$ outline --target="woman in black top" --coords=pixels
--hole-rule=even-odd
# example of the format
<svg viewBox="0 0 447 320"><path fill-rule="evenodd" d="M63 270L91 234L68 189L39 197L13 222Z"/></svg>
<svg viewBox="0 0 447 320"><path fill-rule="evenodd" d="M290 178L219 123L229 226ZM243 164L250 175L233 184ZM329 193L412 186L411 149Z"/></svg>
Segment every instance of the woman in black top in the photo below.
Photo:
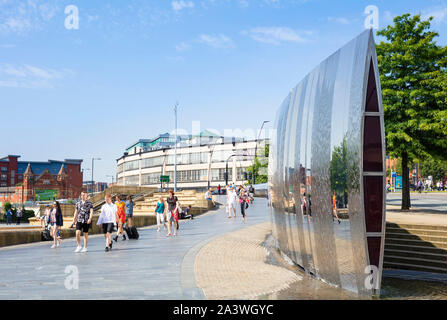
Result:
<svg viewBox="0 0 447 320"><path fill-rule="evenodd" d="M52 234L54 242L53 248L60 246L62 239L61 241L60 235L60 231L63 225L63 218L62 211L60 205L58 201L55 201L53 204L54 208L52 209L55 210L55 224L53 227L53 234Z"/></svg>
<svg viewBox="0 0 447 320"><path fill-rule="evenodd" d="M168 227L168 235L166 236L171 236L171 230L172 222L174 222L174 236L178 235L177 234L178 222L178 210L177 212L177 216L175 216L176 209L179 204L178 199L174 194L174 193L171 189L169 192L169 196L166 201L168 205L167 215Z"/></svg>

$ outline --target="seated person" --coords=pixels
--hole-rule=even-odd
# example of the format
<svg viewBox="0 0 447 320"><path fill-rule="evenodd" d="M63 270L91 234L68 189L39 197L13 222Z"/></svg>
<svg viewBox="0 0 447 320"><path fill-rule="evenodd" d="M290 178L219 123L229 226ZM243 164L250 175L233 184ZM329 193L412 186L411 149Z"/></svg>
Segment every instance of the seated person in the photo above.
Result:
<svg viewBox="0 0 447 320"><path fill-rule="evenodd" d="M190 215L191 205L187 206L189 207L183 208L182 209L182 213L180 215L180 219L193 219L193 215L191 213Z"/></svg>
<svg viewBox="0 0 447 320"><path fill-rule="evenodd" d="M205 199L209 201L212 201L214 206L215 205L215 201L212 198L212 194L211 189L210 190L209 188L205 194Z"/></svg>

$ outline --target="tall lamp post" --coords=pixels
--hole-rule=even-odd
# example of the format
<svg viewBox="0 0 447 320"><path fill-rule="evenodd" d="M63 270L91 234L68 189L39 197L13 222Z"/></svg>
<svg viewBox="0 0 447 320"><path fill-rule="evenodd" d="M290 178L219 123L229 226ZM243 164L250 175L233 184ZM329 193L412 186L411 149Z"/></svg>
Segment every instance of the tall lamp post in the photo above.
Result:
<svg viewBox="0 0 447 320"><path fill-rule="evenodd" d="M252 185L256 184L255 183L255 162L257 155L257 148L259 137L262 131L263 127L265 123L269 123L271 121L263 121L262 125L256 140L255 141L255 152L253 162L253 166L252 181Z"/></svg>
<svg viewBox="0 0 447 320"><path fill-rule="evenodd" d="M177 102L174 108L175 116L175 148L174 167L174 192L177 192L177 141L177 116L178 102Z"/></svg>
<svg viewBox="0 0 447 320"><path fill-rule="evenodd" d="M92 170L91 168L92 172L92 188L91 195L93 195L94 183L94 161L97 160L101 160L101 158L92 158Z"/></svg>
<svg viewBox="0 0 447 320"><path fill-rule="evenodd" d="M114 182L114 175L107 175L107 177L111 177L112 179L112 186Z"/></svg>
<svg viewBox="0 0 447 320"><path fill-rule="evenodd" d="M212 160L213 153L215 146L219 143L217 142L222 143L223 139L223 137L216 139L215 143L210 146L209 145L210 151L210 157L208 169L208 184L207 182L208 190L210 187L210 176Z"/></svg>

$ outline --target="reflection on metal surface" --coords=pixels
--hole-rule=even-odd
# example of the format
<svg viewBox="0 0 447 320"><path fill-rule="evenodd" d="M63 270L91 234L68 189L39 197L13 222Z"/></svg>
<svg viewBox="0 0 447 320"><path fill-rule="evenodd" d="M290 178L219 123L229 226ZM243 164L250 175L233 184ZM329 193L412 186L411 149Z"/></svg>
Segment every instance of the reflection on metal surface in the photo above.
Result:
<svg viewBox="0 0 447 320"><path fill-rule="evenodd" d="M281 251L307 271L320 279L363 296L379 293L382 267L385 214L384 126L378 68L372 31L365 31L319 65L290 92L278 111L275 125L276 135L271 142L269 169L269 191L273 234ZM373 277L364 271L369 264L377 267L379 273ZM374 279L371 286L366 279Z"/></svg>

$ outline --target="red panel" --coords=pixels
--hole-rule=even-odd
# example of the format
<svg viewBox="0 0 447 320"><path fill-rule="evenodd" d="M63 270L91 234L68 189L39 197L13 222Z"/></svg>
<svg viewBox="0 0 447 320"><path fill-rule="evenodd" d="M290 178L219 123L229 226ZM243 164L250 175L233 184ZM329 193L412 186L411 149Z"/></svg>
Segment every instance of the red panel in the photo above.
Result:
<svg viewBox="0 0 447 320"><path fill-rule="evenodd" d="M363 170L367 172L369 171L374 172L382 172L383 170L382 140L381 131L380 120L380 116L366 116L365 119L364 129L363 150Z"/></svg>
<svg viewBox="0 0 447 320"><path fill-rule="evenodd" d="M379 264L381 248L381 237L369 237L367 238L368 246L368 250L370 262L371 265L375 265L378 269L379 268Z"/></svg>
<svg viewBox="0 0 447 320"><path fill-rule="evenodd" d="M366 111L369 112L379 112L378 101L378 95L376 85L376 81L372 59L371 61L368 80L367 94L366 101Z"/></svg>
<svg viewBox="0 0 447 320"><path fill-rule="evenodd" d="M364 204L365 210L366 232L382 232L383 203L383 176L366 176L363 178L364 186Z"/></svg>

